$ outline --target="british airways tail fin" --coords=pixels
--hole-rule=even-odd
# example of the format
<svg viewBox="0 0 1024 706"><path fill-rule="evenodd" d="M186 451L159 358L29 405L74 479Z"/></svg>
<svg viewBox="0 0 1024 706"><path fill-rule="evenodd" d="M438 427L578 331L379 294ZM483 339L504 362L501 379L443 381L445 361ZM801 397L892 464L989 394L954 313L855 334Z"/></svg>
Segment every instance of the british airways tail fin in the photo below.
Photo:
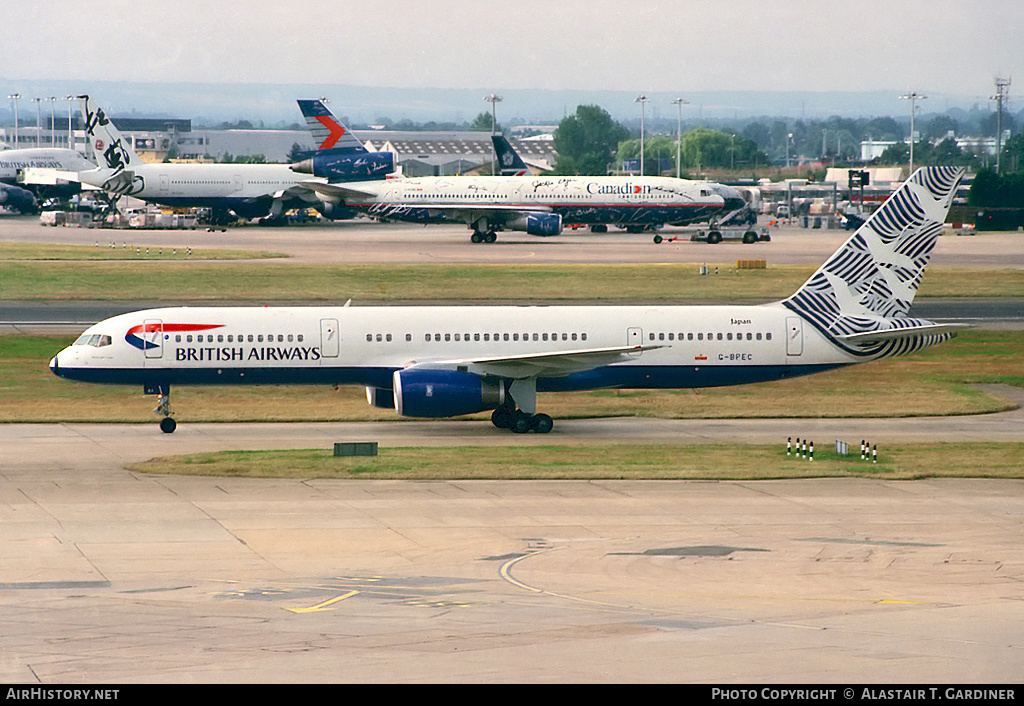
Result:
<svg viewBox="0 0 1024 706"><path fill-rule="evenodd" d="M368 152L363 144L341 123L334 116L321 100L308 100L298 99L298 104L316 144L318 150L336 149L357 152Z"/></svg>
<svg viewBox="0 0 1024 706"><path fill-rule="evenodd" d="M99 168L93 172L82 173L82 180L116 194L136 194L144 188L143 179L135 174L135 170L143 163L134 151L129 141L123 137L101 108L92 106L88 95L78 96L80 100L85 128L86 140L91 146L94 159Z"/></svg>
<svg viewBox="0 0 1024 706"><path fill-rule="evenodd" d="M949 335L930 322L909 317L909 310L965 169L950 167L930 167L917 170L818 270L796 293L781 303L809 322L838 345L859 356L891 353L886 348L905 347L913 339L915 346L930 335Z"/></svg>
<svg viewBox="0 0 1024 706"><path fill-rule="evenodd" d="M500 175L505 176L530 176L531 173L525 163L509 142L503 135L497 134L491 136L500 170Z"/></svg>

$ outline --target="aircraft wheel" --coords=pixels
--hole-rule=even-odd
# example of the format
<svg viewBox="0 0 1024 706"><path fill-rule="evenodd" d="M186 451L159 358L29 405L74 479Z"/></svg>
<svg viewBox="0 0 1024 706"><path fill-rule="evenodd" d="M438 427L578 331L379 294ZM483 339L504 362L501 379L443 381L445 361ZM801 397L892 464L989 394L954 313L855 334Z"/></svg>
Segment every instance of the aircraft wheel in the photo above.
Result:
<svg viewBox="0 0 1024 706"><path fill-rule="evenodd" d="M165 417L160 421L159 425L162 432L169 434L174 432L176 428L176 421L171 417Z"/></svg>
<svg viewBox="0 0 1024 706"><path fill-rule="evenodd" d="M471 237L471 242L475 244L479 244L479 243L483 242L483 236L479 231L474 231Z"/></svg>
<svg viewBox="0 0 1024 706"><path fill-rule="evenodd" d="M655 235L653 239L654 244L659 244L663 242L663 237L660 235Z"/></svg>
<svg viewBox="0 0 1024 706"><path fill-rule="evenodd" d="M513 433L521 434L529 432L532 426L531 421L531 417L521 412L518 412L511 421L509 427Z"/></svg>
<svg viewBox="0 0 1024 706"><path fill-rule="evenodd" d="M553 427L553 421L550 416L542 413L538 413L531 418L531 426L534 431L539 434L545 434L550 432Z"/></svg>
<svg viewBox="0 0 1024 706"><path fill-rule="evenodd" d="M492 412L491 419L493 425L498 428L509 428L511 421L510 411L504 407L499 407Z"/></svg>
<svg viewBox="0 0 1024 706"><path fill-rule="evenodd" d="M483 237L484 242L490 244L496 242L497 236L495 231L488 231Z"/></svg>

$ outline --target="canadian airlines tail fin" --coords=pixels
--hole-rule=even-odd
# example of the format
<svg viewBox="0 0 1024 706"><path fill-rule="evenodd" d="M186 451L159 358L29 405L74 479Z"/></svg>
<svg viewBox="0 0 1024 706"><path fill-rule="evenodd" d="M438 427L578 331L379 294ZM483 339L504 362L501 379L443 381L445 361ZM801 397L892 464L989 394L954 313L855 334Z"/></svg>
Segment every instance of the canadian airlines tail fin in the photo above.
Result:
<svg viewBox="0 0 1024 706"><path fill-rule="evenodd" d="M502 135L495 134L491 136L500 170L500 175L505 176L530 176L531 174L527 166L520 156L514 149L508 140Z"/></svg>
<svg viewBox="0 0 1024 706"><path fill-rule="evenodd" d="M101 108L91 106L88 95L81 95L80 99L85 127L86 140L91 146L98 169L93 173L87 172L82 175L83 181L100 186L105 190L118 194L131 194L140 192L144 186L141 177L137 176L134 172L142 163L130 144L110 121ZM86 179L89 174L93 175L97 179ZM101 183L94 183L98 179Z"/></svg>
<svg viewBox="0 0 1024 706"><path fill-rule="evenodd" d="M316 150L323 150L331 149L340 150L347 150L355 152L367 152L365 146L341 123L334 116L321 100L308 100L298 99L298 104L316 144Z"/></svg>
<svg viewBox="0 0 1024 706"><path fill-rule="evenodd" d="M908 316L911 305L964 172L960 167L929 167L917 170L818 270L794 295L783 301L783 305L799 314L839 346L856 355L892 354L936 342L925 338L935 335L949 337L949 328Z"/></svg>

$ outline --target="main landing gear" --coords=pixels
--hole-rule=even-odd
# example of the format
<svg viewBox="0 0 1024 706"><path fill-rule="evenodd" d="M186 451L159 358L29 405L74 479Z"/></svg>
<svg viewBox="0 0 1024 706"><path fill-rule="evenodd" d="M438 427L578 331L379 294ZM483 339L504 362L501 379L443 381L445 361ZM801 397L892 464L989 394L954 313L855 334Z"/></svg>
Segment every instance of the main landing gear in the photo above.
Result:
<svg viewBox="0 0 1024 706"><path fill-rule="evenodd" d="M491 420L495 427L509 429L514 433L526 433L532 431L539 434L549 433L553 427L553 421L550 416L542 413L536 413L536 378L526 378L511 381L508 385L505 404L492 412Z"/></svg>
<svg viewBox="0 0 1024 706"><path fill-rule="evenodd" d="M484 232L474 230L471 236L471 242L475 244L484 243L490 244L496 242L497 237L496 232L492 230L488 230Z"/></svg>
<svg viewBox="0 0 1024 706"><path fill-rule="evenodd" d="M491 227L487 218L480 218L469 225L472 230L471 242L475 244L484 243L492 243L496 242L497 237L495 229Z"/></svg>
<svg viewBox="0 0 1024 706"><path fill-rule="evenodd" d="M492 412L491 420L495 427L509 429L514 433L526 433L531 431L541 434L549 433L553 427L553 421L550 416L542 413L529 414L519 409L514 409L507 407L500 407Z"/></svg>

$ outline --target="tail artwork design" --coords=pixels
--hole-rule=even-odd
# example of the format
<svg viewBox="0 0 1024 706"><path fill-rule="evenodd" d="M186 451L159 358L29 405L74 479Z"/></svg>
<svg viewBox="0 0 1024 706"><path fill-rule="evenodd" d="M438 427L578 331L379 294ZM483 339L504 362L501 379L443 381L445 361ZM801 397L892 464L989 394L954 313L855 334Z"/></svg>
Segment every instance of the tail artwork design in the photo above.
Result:
<svg viewBox="0 0 1024 706"><path fill-rule="evenodd" d="M532 175L525 163L506 138L502 135L492 135L491 138L498 160L500 168L500 174L503 176L528 176Z"/></svg>
<svg viewBox="0 0 1024 706"><path fill-rule="evenodd" d="M132 195L142 192L145 188L144 178L134 173L134 168L141 162L132 148L124 139L101 108L90 109L88 94L80 97L87 141L91 144L100 172L105 180L102 186L104 190L117 195Z"/></svg>
<svg viewBox="0 0 1024 706"><path fill-rule="evenodd" d="M301 99L297 101L309 129L317 146L317 150L324 150L331 149L358 152L368 152L363 144L341 123L334 116L321 100L309 100Z"/></svg>
<svg viewBox="0 0 1024 706"><path fill-rule="evenodd" d="M959 184L964 174L964 169L948 167L930 167L917 170L794 295L782 303L809 322L841 348L856 356L890 356L909 352L950 338L953 334L945 327L923 320L909 317L909 310Z"/></svg>

